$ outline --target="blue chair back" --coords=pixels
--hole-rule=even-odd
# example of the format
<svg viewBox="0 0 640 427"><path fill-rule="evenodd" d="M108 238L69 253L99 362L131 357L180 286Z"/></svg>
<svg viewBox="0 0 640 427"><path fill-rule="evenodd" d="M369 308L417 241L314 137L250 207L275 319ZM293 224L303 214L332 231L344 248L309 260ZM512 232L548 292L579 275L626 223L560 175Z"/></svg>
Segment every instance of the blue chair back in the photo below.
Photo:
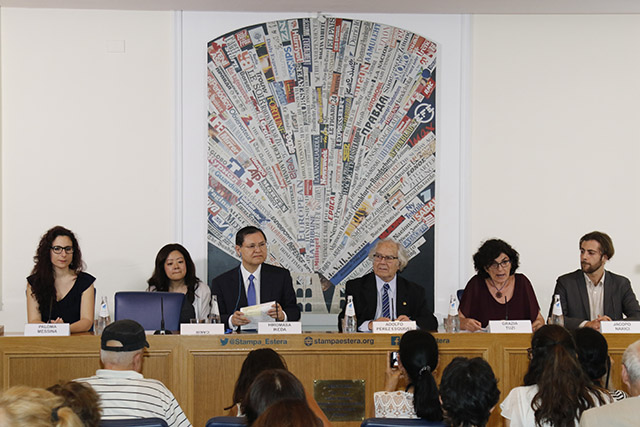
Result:
<svg viewBox="0 0 640 427"><path fill-rule="evenodd" d="M464 289L460 289L456 291L458 302L460 302L462 298L464 291Z"/></svg>
<svg viewBox="0 0 640 427"><path fill-rule="evenodd" d="M223 416L218 416L216 417L210 418L207 422L205 427L243 427L247 425L246 419L245 417Z"/></svg>
<svg viewBox="0 0 640 427"><path fill-rule="evenodd" d="M361 427L385 427L408 426L423 426L442 427L446 427L445 423L441 421L429 421L421 419L413 419L391 418L369 418L362 421Z"/></svg>
<svg viewBox="0 0 640 427"><path fill-rule="evenodd" d="M123 419L101 420L100 423L100 427L168 427L168 425L164 419L156 418L138 418L136 419Z"/></svg>
<svg viewBox="0 0 640 427"><path fill-rule="evenodd" d="M161 303L163 306L163 310L166 330L175 331L180 330L180 315L183 302L185 296L181 293L161 292L128 292L117 292L115 295L115 320L129 319L134 320L141 324L145 330L157 330L161 329Z"/></svg>

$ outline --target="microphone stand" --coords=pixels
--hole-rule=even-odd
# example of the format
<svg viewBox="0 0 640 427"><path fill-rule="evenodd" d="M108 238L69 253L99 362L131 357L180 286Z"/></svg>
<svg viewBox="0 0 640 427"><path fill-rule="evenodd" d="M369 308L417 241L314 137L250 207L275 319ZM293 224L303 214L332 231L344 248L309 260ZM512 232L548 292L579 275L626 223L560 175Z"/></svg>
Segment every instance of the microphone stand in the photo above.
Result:
<svg viewBox="0 0 640 427"><path fill-rule="evenodd" d="M153 335L167 335L172 334L172 332L165 329L165 322L163 306L163 299L161 296L161 327L160 329L155 331Z"/></svg>

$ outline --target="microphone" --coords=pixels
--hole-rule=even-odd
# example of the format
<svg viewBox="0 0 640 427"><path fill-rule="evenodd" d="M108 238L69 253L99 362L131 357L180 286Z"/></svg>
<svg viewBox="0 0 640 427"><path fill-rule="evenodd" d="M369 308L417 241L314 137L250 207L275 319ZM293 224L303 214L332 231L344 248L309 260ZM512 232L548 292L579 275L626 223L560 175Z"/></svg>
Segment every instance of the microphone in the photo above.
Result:
<svg viewBox="0 0 640 427"><path fill-rule="evenodd" d="M506 295L505 297L505 320L509 320L508 311L508 303Z"/></svg>
<svg viewBox="0 0 640 427"><path fill-rule="evenodd" d="M278 305L279 305L277 301L275 302L276 318L276 322L277 322L281 321L279 320L278 311Z"/></svg>
<svg viewBox="0 0 640 427"><path fill-rule="evenodd" d="M161 327L160 329L155 331L153 335L161 335L172 334L172 332L165 329L165 322L163 306L163 297L160 297L161 303Z"/></svg>
<svg viewBox="0 0 640 427"><path fill-rule="evenodd" d="M398 317L396 316L393 315L398 313L394 313L395 309L395 306L394 301L392 296L390 299L390 313L391 319L389 320L393 320Z"/></svg>

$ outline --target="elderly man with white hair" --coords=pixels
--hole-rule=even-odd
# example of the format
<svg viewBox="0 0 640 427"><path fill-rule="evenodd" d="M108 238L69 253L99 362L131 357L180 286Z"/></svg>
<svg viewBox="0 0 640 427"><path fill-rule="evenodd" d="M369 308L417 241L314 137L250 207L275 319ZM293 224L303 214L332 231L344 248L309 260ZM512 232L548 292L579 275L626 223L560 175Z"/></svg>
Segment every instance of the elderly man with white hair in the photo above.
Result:
<svg viewBox="0 0 640 427"><path fill-rule="evenodd" d="M580 426L584 427L605 426L611 427L634 426L639 425L638 414L638 408L640 405L640 339L627 347L623 355L622 362L622 380L627 386L630 395L633 396L610 404L595 408L590 409L584 412L580 421Z"/></svg>
<svg viewBox="0 0 640 427"><path fill-rule="evenodd" d="M407 321L414 320L420 328L432 331L437 330L437 320L427 307L424 288L397 275L408 264L408 257L405 249L397 241L390 239L384 239L379 241L369 253L369 258L373 264L373 272L361 277L347 282L345 290L345 297L352 295L358 326L358 331L367 332L372 330L374 321ZM342 322L345 312L344 307L338 318L338 328L342 331Z"/></svg>

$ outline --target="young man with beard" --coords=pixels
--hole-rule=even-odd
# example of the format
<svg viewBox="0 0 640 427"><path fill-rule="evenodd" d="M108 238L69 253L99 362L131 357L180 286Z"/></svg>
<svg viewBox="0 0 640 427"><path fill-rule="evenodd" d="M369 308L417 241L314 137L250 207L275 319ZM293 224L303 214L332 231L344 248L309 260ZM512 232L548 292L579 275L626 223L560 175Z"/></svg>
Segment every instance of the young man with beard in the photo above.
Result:
<svg viewBox="0 0 640 427"><path fill-rule="evenodd" d="M594 231L583 236L579 241L581 269L558 277L554 293L560 297L566 328L570 330L580 327L590 327L600 331L600 321L623 320L623 315L630 320L640 320L640 306L631 286L629 279L620 275L605 270L605 264L614 254L614 248L611 238L605 233ZM553 302L549 311L550 316L553 306Z"/></svg>

